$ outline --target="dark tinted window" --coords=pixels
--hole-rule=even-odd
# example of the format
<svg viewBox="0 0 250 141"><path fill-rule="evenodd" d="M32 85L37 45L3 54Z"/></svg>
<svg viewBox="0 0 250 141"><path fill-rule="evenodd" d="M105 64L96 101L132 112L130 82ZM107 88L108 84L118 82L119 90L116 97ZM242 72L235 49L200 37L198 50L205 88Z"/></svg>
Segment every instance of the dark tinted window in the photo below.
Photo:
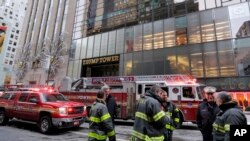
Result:
<svg viewBox="0 0 250 141"><path fill-rule="evenodd" d="M193 88L191 87L183 87L183 97L190 98L195 98L195 94Z"/></svg>
<svg viewBox="0 0 250 141"><path fill-rule="evenodd" d="M28 97L28 93L22 93L19 98L19 101L22 102L26 101L27 97Z"/></svg>
<svg viewBox="0 0 250 141"><path fill-rule="evenodd" d="M36 94L31 94L28 99L28 103L29 102L33 101L30 99L36 100L38 103L39 99L39 96Z"/></svg>

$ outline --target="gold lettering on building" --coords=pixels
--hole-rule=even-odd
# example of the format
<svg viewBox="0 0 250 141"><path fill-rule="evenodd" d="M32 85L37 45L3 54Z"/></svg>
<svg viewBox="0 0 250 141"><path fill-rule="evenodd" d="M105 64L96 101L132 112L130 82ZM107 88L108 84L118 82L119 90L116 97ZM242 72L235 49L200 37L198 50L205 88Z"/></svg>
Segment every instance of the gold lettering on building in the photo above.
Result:
<svg viewBox="0 0 250 141"><path fill-rule="evenodd" d="M104 63L117 62L119 61L119 56L108 56L106 57L94 58L90 59L86 59L82 61L82 64L85 65L89 65L100 64Z"/></svg>

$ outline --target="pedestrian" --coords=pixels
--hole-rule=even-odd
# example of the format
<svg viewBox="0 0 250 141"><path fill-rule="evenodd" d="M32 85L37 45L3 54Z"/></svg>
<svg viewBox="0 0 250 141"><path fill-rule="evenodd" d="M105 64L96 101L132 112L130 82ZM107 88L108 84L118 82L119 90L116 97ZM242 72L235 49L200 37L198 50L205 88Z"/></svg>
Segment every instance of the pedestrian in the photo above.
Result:
<svg viewBox="0 0 250 141"><path fill-rule="evenodd" d="M134 124L130 141L163 141L164 139L164 135L162 131L170 122L170 119L166 116L165 112L161 109L161 105L163 101L161 97L162 93L163 95L163 91L160 86L155 85L150 88L151 89L144 94L146 95L141 96L141 97L137 104Z"/></svg>
<svg viewBox="0 0 250 141"><path fill-rule="evenodd" d="M230 141L230 125L247 125L247 121L246 117L243 112L238 106L236 101L233 101L231 95L227 92L221 92L217 94L216 93L215 100L216 98L216 103L219 107L220 108L220 112L218 114L214 123L213 124L213 141Z"/></svg>
<svg viewBox="0 0 250 141"><path fill-rule="evenodd" d="M162 96L164 102L162 103L163 109L166 114L170 119L170 125L169 123L166 127L166 130L163 130L164 136L164 141L172 141L173 132L175 129L179 124L180 119L179 110L175 105L174 103L168 100L168 95L166 91L163 91L163 96L162 94L163 98Z"/></svg>
<svg viewBox="0 0 250 141"><path fill-rule="evenodd" d="M108 111L107 107L105 103L104 93L103 91L99 91L97 94L97 96L96 100L91 107L90 112L90 121L89 125L90 131L88 134L88 141L106 141L107 138L109 138L109 141L116 141L116 137L111 117Z"/></svg>
<svg viewBox="0 0 250 141"><path fill-rule="evenodd" d="M197 125L202 134L203 138L203 141L213 141L213 134L212 136L213 127L212 125L216 118L217 113L221 110L219 108L216 104L214 97L214 93L216 92L216 88L214 87L208 86L203 89L203 94L204 98L202 102L199 105L197 111L197 115L196 122L197 120Z"/></svg>
<svg viewBox="0 0 250 141"><path fill-rule="evenodd" d="M106 101L105 99L107 107L110 115L112 119L113 125L114 127L114 119L116 115L117 117L117 105L115 99L110 93L110 87L108 85L104 85L101 89L104 93L106 96Z"/></svg>

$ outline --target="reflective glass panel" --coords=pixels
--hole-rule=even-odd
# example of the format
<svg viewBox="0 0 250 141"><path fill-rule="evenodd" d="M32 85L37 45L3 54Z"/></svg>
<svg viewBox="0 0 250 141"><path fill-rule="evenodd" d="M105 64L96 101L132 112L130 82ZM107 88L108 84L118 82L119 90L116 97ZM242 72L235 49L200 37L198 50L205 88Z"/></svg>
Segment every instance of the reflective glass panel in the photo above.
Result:
<svg viewBox="0 0 250 141"><path fill-rule="evenodd" d="M133 51L134 47L133 46L134 42L133 38L134 40L134 31L133 27L129 27L125 29L125 51L126 53L131 52Z"/></svg>
<svg viewBox="0 0 250 141"><path fill-rule="evenodd" d="M116 40L116 30L109 32L109 38L108 51L108 55L110 55L115 54Z"/></svg>
<svg viewBox="0 0 250 141"><path fill-rule="evenodd" d="M101 47L100 52L101 50L100 55L101 56L106 56L107 55L107 51L108 39L108 33L103 33L102 36L101 43Z"/></svg>
<svg viewBox="0 0 250 141"><path fill-rule="evenodd" d="M87 54L87 58L91 58L93 53L94 37L95 36L90 36L92 37L88 37L88 43Z"/></svg>
<svg viewBox="0 0 250 141"><path fill-rule="evenodd" d="M200 13L201 21L202 38L202 41L205 42L214 41L215 39L215 31L214 27L213 14L212 10L206 10L208 11L203 11Z"/></svg>
<svg viewBox="0 0 250 141"><path fill-rule="evenodd" d="M164 43L163 42L163 20L158 20L160 21L156 21L153 23L154 29L154 43L153 41L154 45L154 49L163 48Z"/></svg>
<svg viewBox="0 0 250 141"><path fill-rule="evenodd" d="M144 41L143 46L143 50L151 50L153 48L152 45L153 38L152 33L152 23L146 23L148 24L144 24L143 27L144 28L143 31L144 31L143 36L143 43Z"/></svg>
<svg viewBox="0 0 250 141"><path fill-rule="evenodd" d="M123 53L124 49L124 29L121 29L117 30L116 47L116 54L118 54Z"/></svg>
<svg viewBox="0 0 250 141"><path fill-rule="evenodd" d="M216 49L216 43L214 42L209 42L211 43L207 43L203 44L204 56L205 67L205 71L206 77L215 77L219 76L218 67L218 63Z"/></svg>
<svg viewBox="0 0 250 141"><path fill-rule="evenodd" d="M190 44L196 43L200 43L201 42L201 38L200 27L199 13L191 13L193 14L188 14L187 18L188 20L188 40Z"/></svg>
<svg viewBox="0 0 250 141"><path fill-rule="evenodd" d="M217 43L218 47L218 54L219 64L221 76L235 76L236 74L235 66L234 61L234 52L232 46L231 40L227 40L223 41L220 41Z"/></svg>
<svg viewBox="0 0 250 141"><path fill-rule="evenodd" d="M142 25L141 24L134 27L134 51L141 51L142 49Z"/></svg>

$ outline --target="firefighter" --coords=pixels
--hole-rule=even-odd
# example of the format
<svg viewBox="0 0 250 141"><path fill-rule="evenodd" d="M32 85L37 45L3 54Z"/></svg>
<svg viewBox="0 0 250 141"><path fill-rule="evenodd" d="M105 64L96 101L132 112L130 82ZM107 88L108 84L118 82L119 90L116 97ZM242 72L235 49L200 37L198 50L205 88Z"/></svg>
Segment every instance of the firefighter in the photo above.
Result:
<svg viewBox="0 0 250 141"><path fill-rule="evenodd" d="M215 120L216 116L216 114L220 111L218 106L216 105L213 94L216 92L216 88L214 87L208 86L203 89L203 95L204 97L203 102L200 103L197 110L197 115L196 117L197 125L202 134L203 138L203 141L212 141L213 139L212 132L213 128L212 125Z"/></svg>
<svg viewBox="0 0 250 141"><path fill-rule="evenodd" d="M162 98L163 98L164 102L162 103L163 109L168 117L170 118L170 124L166 126L166 130L163 130L165 138L164 141L172 141L172 138L173 132L175 129L179 124L180 118L179 114L179 110L172 102L168 100L168 96L166 91L162 92L164 93Z"/></svg>
<svg viewBox="0 0 250 141"><path fill-rule="evenodd" d="M104 85L101 89L104 93L106 97L106 103L109 113L110 114L112 119L113 125L114 127L114 119L116 115L117 117L117 105L115 99L110 93L110 87L108 85Z"/></svg>
<svg viewBox="0 0 250 141"><path fill-rule="evenodd" d="M163 101L161 97L162 93L163 95L163 91L160 86L155 85L153 86L152 86L150 90L146 92L144 96L141 97L137 104L135 116L135 120L130 141L162 141L164 140L164 136L162 132L163 129L170 123L170 119L168 118L163 110L161 110L161 105Z"/></svg>
<svg viewBox="0 0 250 141"><path fill-rule="evenodd" d="M247 125L247 121L246 117L243 112L238 106L236 101L233 101L231 96L229 93L225 92L221 92L217 94L216 95L215 100L216 98L216 103L219 107L220 108L220 112L218 114L214 123L213 124L213 141L230 141L230 125Z"/></svg>
<svg viewBox="0 0 250 141"><path fill-rule="evenodd" d="M105 104L104 93L103 91L99 91L97 94L96 102L91 106L90 113L90 120L89 127L91 131L88 134L88 141L106 141L106 138L109 138L109 141L116 141L115 131L114 130L112 120L107 108Z"/></svg>

